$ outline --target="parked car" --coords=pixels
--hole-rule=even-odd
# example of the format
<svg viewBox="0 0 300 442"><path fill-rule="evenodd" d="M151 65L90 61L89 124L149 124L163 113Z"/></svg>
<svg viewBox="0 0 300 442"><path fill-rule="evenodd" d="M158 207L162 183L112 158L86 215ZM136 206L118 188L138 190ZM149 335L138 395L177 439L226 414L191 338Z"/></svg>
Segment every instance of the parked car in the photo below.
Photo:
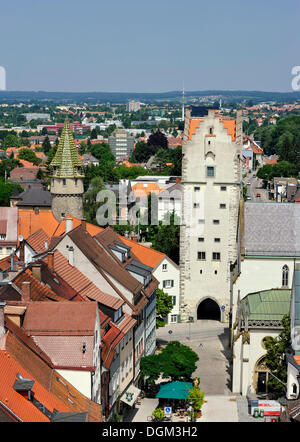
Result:
<svg viewBox="0 0 300 442"><path fill-rule="evenodd" d="M251 185L251 182L247 182L247 185Z"/></svg>
<svg viewBox="0 0 300 442"><path fill-rule="evenodd" d="M246 196L247 200L251 200L252 199L250 195L248 195Z"/></svg>
<svg viewBox="0 0 300 442"><path fill-rule="evenodd" d="M261 195L262 194L258 193L257 192L256 197L261 197Z"/></svg>

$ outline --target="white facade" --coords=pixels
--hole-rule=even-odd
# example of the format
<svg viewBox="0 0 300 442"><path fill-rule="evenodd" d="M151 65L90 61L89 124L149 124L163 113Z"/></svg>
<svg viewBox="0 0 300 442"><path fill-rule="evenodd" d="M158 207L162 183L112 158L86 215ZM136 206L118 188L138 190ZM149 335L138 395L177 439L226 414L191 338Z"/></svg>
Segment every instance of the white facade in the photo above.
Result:
<svg viewBox="0 0 300 442"><path fill-rule="evenodd" d="M213 109L204 117L198 118L198 127L192 126L193 118L189 119L188 113L185 123L185 140L183 146L182 182L183 188L183 209L180 245L180 308L182 320L185 321L191 315L195 318L199 317L199 307L202 302L207 299L214 301L219 308L223 307L225 314L221 316L221 320L227 321L230 304L230 292L231 276L230 265L236 263L238 258L237 241L237 231L241 186L241 176L242 166L240 124L236 126L237 134L235 140L225 127L218 114Z"/></svg>
<svg viewBox="0 0 300 442"><path fill-rule="evenodd" d="M293 279L294 263L300 261L299 259L285 257L279 258L270 257L264 256L266 257L248 258L246 257L241 263L241 273L233 285L233 320L235 320L238 295L240 292L240 299L242 299L250 293L266 290L273 288L283 288L281 287L291 288ZM283 286L283 269L286 265L288 268L288 278L287 283L289 284Z"/></svg>
<svg viewBox="0 0 300 442"><path fill-rule="evenodd" d="M264 348L263 339L266 337L277 337L281 330L277 330L265 328L266 329L254 329L249 331L250 343L247 342L243 343L243 338L242 334L234 343L233 348L233 366L232 389L232 393L239 393L245 396L250 393L255 393L257 384L258 374L261 367L260 363L263 359L266 353L266 349Z"/></svg>
<svg viewBox="0 0 300 442"><path fill-rule="evenodd" d="M179 267L172 261L171 261L166 255L155 269L153 273L154 277L159 281L159 288L172 297L173 305L173 309L168 316L168 324L180 321L179 310L179 284L180 276Z"/></svg>

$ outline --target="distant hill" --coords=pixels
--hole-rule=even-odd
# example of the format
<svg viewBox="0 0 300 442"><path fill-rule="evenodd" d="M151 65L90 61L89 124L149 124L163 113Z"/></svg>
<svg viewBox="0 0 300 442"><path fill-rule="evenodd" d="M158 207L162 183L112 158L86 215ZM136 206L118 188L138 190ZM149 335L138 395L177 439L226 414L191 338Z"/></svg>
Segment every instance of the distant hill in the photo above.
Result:
<svg viewBox="0 0 300 442"><path fill-rule="evenodd" d="M173 91L158 93L140 93L106 92L67 92L27 91L0 91L0 103L15 103L20 101L30 103L42 102L55 104L56 103L80 103L84 102L91 103L125 103L132 98L147 103L163 102L167 101L174 102L180 102L182 98L182 91ZM185 91L185 96L188 101L202 97L211 96L220 96L224 102L240 102L244 100L255 103L267 101L286 102L292 102L300 98L300 92L276 92L254 91L234 91L208 90L206 91Z"/></svg>

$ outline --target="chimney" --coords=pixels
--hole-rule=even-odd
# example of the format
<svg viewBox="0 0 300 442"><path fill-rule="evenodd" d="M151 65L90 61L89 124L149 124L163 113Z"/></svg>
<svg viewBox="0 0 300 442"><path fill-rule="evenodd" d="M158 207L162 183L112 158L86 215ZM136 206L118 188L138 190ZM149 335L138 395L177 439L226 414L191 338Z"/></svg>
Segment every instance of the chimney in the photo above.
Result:
<svg viewBox="0 0 300 442"><path fill-rule="evenodd" d="M34 277L40 281L41 281L41 264L33 264L31 269Z"/></svg>
<svg viewBox="0 0 300 442"><path fill-rule="evenodd" d="M86 220L84 219L81 220L81 225L84 231L85 229L86 231Z"/></svg>
<svg viewBox="0 0 300 442"><path fill-rule="evenodd" d="M71 218L66 218L65 221L65 232L66 234L70 232L72 229L73 231L73 219Z"/></svg>
<svg viewBox="0 0 300 442"><path fill-rule="evenodd" d="M69 252L69 264L73 266L74 266L74 249L71 245L68 250Z"/></svg>
<svg viewBox="0 0 300 442"><path fill-rule="evenodd" d="M24 263L25 259L24 245L24 241L21 241L19 246L20 250L20 261Z"/></svg>
<svg viewBox="0 0 300 442"><path fill-rule="evenodd" d="M49 252L47 256L48 266L50 269L51 270L55 271L54 270L54 252Z"/></svg>
<svg viewBox="0 0 300 442"><path fill-rule="evenodd" d="M5 325L4 316L4 310L6 303L5 301L1 301L0 304L0 350L4 350L5 348L5 340L4 342L5 334L5 328L4 323Z"/></svg>
<svg viewBox="0 0 300 442"><path fill-rule="evenodd" d="M26 302L28 302L30 301L31 283L26 281L24 281L23 283L22 281L21 292L22 300Z"/></svg>

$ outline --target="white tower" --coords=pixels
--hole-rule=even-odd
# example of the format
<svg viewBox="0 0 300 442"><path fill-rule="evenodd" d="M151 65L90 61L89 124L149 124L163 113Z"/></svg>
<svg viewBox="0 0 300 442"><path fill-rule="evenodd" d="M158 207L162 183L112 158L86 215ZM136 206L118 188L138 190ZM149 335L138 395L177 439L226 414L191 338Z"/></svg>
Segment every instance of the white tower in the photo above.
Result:
<svg viewBox="0 0 300 442"><path fill-rule="evenodd" d="M242 144L240 117L236 120L224 120L218 111L211 109L202 117L192 117L189 110L186 115L183 151L182 174L183 196L182 224L180 235L180 313L182 321L186 321L190 315L197 319L216 319L226 322L230 319L231 272L239 263L237 230L241 192L242 164L241 154Z"/></svg>

